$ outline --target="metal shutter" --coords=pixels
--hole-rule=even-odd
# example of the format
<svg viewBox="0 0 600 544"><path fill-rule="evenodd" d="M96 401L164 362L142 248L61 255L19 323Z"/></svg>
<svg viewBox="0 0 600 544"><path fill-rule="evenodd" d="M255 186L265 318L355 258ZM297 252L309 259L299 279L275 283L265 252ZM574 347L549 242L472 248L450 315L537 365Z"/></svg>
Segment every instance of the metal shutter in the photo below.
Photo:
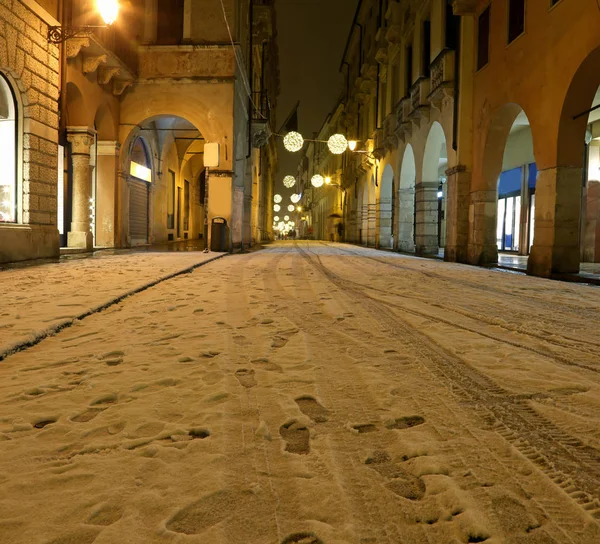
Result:
<svg viewBox="0 0 600 544"><path fill-rule="evenodd" d="M140 245L148 243L148 184L143 181L131 178L129 182L130 195L129 218L131 245Z"/></svg>

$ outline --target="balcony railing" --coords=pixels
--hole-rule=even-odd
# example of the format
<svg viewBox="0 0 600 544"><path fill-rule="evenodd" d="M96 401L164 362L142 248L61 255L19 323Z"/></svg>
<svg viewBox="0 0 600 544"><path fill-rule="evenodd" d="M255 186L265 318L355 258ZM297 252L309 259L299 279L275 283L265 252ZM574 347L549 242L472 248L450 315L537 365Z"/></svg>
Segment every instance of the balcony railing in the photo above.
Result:
<svg viewBox="0 0 600 544"><path fill-rule="evenodd" d="M410 89L411 114L418 114L422 112L422 110L429 107L428 99L430 84L430 78L421 77Z"/></svg>
<svg viewBox="0 0 600 544"><path fill-rule="evenodd" d="M455 61L456 51L449 49L444 49L436 58L432 63L430 67L431 79L430 100L434 103L442 100L444 92L451 91L455 78Z"/></svg>

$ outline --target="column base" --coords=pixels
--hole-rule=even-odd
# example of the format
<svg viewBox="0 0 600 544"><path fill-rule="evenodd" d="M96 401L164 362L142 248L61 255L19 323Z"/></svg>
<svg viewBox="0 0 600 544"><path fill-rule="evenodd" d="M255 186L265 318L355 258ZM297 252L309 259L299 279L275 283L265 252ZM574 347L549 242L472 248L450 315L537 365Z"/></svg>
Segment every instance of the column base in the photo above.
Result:
<svg viewBox="0 0 600 544"><path fill-rule="evenodd" d="M580 266L579 257L579 251L575 248L560 248L536 247L534 243L527 264L527 274L540 277L549 278L554 274L575 274L579 273Z"/></svg>
<svg viewBox="0 0 600 544"><path fill-rule="evenodd" d="M68 233L67 242L68 247L73 248L81 248L90 251L93 249L93 237L92 233L88 231L82 232L73 231Z"/></svg>

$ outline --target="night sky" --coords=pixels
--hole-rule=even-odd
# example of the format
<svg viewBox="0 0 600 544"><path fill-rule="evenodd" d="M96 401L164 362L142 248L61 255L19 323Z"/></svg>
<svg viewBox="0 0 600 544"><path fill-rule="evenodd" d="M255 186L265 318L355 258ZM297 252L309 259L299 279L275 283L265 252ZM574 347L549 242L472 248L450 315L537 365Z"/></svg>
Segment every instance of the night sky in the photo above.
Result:
<svg viewBox="0 0 600 544"><path fill-rule="evenodd" d="M278 40L280 59L281 89L277 111L277 130L285 120L296 102L300 100L299 117L299 131L306 138L311 138L314 132L319 131L327 115L334 107L343 90L343 75L339 70L343 53L351 27L358 0L276 0ZM289 196L297 189L288 190L283 187L282 178L288 174L296 175L300 153L288 153L279 140L279 171L275 184L275 192L284 195L283 209L289 204Z"/></svg>

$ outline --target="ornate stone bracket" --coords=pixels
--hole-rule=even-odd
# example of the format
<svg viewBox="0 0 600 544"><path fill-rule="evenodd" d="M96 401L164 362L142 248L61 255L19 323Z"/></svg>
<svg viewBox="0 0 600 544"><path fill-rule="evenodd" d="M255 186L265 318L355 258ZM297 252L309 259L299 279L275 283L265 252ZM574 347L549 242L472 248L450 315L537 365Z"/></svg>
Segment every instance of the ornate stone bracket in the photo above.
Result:
<svg viewBox="0 0 600 544"><path fill-rule="evenodd" d="M98 82L101 84L108 84L112 78L120 74L122 70L118 67L111 67L101 66L98 71Z"/></svg>
<svg viewBox="0 0 600 544"><path fill-rule="evenodd" d="M113 94L116 96L120 96L127 88L133 84L133 80L124 80L114 79L113 82Z"/></svg>
<svg viewBox="0 0 600 544"><path fill-rule="evenodd" d="M75 58L80 52L82 48L90 46L90 39L91 38L87 37L70 38L66 43L66 54L68 59Z"/></svg>
<svg viewBox="0 0 600 544"><path fill-rule="evenodd" d="M107 56L105 53L104 55L92 56L88 56L84 55L83 60L83 72L86 74L95 72L98 68L100 64L103 64L107 62Z"/></svg>

